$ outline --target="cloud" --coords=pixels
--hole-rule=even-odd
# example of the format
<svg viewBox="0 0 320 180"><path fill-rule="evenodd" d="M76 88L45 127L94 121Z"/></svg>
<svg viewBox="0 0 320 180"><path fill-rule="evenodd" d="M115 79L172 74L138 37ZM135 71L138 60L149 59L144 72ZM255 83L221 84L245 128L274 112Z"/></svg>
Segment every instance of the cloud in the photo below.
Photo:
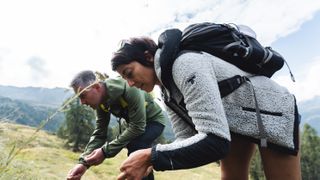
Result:
<svg viewBox="0 0 320 180"><path fill-rule="evenodd" d="M2 62L4 58L2 54L1 55L1 50L0 53L0 71L1 73L2 66Z"/></svg>
<svg viewBox="0 0 320 180"><path fill-rule="evenodd" d="M289 74L286 76L280 76L275 79L278 83L288 88L292 93L296 95L297 100L300 101L311 99L315 97L316 96L320 96L320 65L320 57L316 57L312 62L307 64L303 67L299 73L295 74L296 82L294 83L290 80Z"/></svg>
<svg viewBox="0 0 320 180"><path fill-rule="evenodd" d="M33 56L29 58L26 63L28 67L29 67L31 71L30 72L32 80L36 81L36 82L46 78L48 75L48 73L46 69L45 68L45 60L42 59L42 58L35 56Z"/></svg>
<svg viewBox="0 0 320 180"><path fill-rule="evenodd" d="M0 54L0 73L2 70L3 66L2 68L3 65L2 64L3 58L1 56ZM1 73L0 74L1 76Z"/></svg>
<svg viewBox="0 0 320 180"><path fill-rule="evenodd" d="M32 0L24 1L14 0L10 1L0 1L0 20L1 24L0 33L0 46L11 50L11 55L2 60L2 69L1 74L7 73L0 77L0 83L15 85L50 86L50 87L61 86L65 87L74 74L84 69L91 69L106 72L112 76L112 72L108 60L111 56L112 52L116 50L118 42L122 39L134 36L149 35L156 41L159 34L166 28L183 28L192 23L207 21L222 23L228 23L247 24L255 30L260 41L267 45L284 36L298 30L303 23L312 18L315 12L320 9L320 1L308 0L281 0L261 0L257 1L247 0L139 0L132 1L126 0L109 1L97 0L92 2L75 0L57 0L53 1L43 0ZM35 64L24 62L35 54L42 60ZM41 81L41 77L46 77L47 81ZM19 73L19 77L13 76Z"/></svg>
<svg viewBox="0 0 320 180"><path fill-rule="evenodd" d="M2 64L5 60L5 58L10 52L10 50L6 48L0 48L0 71L1 73Z"/></svg>
<svg viewBox="0 0 320 180"><path fill-rule="evenodd" d="M162 13L169 17L170 20L162 24L163 28L172 27L178 27L183 28L191 23L202 22L207 21L219 23L228 23L245 24L250 26L257 32L259 40L266 44L270 44L276 40L298 30L301 25L306 21L311 19L314 13L320 9L320 1L306 0L307 1L295 0L285 0L281 1L273 0L262 0L258 1L242 0L230 0L218 1L220 0L212 1L200 1L196 0L180 1L179 0L172 2L169 0L164 0L162 1L153 1L154 6L149 6L150 8L154 8L154 12L161 12L159 13L154 13L161 17ZM180 7L175 9L169 8L164 11L164 7L168 7L169 4L174 7ZM159 31L162 30L162 27L158 27ZM160 11L155 8L161 9Z"/></svg>

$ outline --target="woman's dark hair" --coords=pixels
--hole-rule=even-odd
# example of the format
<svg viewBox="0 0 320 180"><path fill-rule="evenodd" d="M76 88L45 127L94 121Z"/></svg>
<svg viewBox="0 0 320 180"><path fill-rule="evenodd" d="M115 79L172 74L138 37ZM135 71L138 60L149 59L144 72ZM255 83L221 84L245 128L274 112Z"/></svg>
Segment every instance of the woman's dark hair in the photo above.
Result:
<svg viewBox="0 0 320 180"><path fill-rule="evenodd" d="M149 67L153 67L153 62L148 61L145 57L145 51L147 51L152 55L154 56L156 51L158 47L156 43L150 38L146 37L133 37L135 38L131 38L128 40L122 40L120 49L114 53L112 58L111 59L112 70L116 70L120 65L128 64L134 61L136 61L145 66Z"/></svg>

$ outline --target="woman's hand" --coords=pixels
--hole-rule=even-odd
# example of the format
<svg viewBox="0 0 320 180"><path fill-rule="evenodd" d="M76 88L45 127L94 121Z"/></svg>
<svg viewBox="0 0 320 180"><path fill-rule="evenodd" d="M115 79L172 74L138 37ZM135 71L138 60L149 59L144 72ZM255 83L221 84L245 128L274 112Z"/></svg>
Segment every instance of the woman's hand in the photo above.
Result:
<svg viewBox="0 0 320 180"><path fill-rule="evenodd" d="M121 173L119 174L118 179L119 180L139 180L146 176L150 173L152 169L151 160L151 148L146 149L138 150L130 154L128 158L123 162L120 168Z"/></svg>

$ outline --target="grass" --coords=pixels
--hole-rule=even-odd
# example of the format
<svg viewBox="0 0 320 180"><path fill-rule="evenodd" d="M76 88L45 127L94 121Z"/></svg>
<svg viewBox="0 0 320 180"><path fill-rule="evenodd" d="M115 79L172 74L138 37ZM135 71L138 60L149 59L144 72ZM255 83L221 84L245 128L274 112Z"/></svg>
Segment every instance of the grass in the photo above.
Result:
<svg viewBox="0 0 320 180"><path fill-rule="evenodd" d="M33 134L36 129L22 125L0 122L0 178L2 180L22 179L29 180L60 180L65 178L69 170L75 165L80 154L62 148L64 143L63 140L55 136L40 130L36 135L35 139L21 150L7 167L3 164L6 162L7 156L12 148L14 142L18 142L16 146L19 146L19 142L23 143L27 139ZM183 179L194 180L220 179L220 168L215 164L210 164L205 166L193 169L187 170L155 172L155 179L160 180L165 180L169 179L176 180L185 180ZM126 157L126 150L122 150L115 158L107 159L100 165L95 167L91 167L85 174L82 179L85 180L110 180L114 180L118 176L120 165ZM1 171L5 166L5 170Z"/></svg>
<svg viewBox="0 0 320 180"><path fill-rule="evenodd" d="M97 78L97 80L91 84L86 87L82 90L78 92L73 96L65 101L57 110L45 119L39 124L37 128L34 129L33 132L29 133L24 133L29 137L23 138L25 137L18 137L12 138L9 144L9 150L7 156L5 154L1 156L0 167L0 178L5 172L10 172L10 168L9 168L11 163L16 157L18 155L24 150L28 148L28 146L32 146L32 143L36 143L36 140L38 134L39 136L39 131L50 121L51 121L54 116L59 112L60 112L64 111L67 106L74 100L79 97L80 94L91 87L97 82L98 82L99 78ZM4 125L0 130L2 134L6 128ZM6 122L6 118L1 117L0 121ZM10 128L14 131L18 131L17 127ZM100 72L99 77L104 77ZM1 145L0 148L2 148Z"/></svg>

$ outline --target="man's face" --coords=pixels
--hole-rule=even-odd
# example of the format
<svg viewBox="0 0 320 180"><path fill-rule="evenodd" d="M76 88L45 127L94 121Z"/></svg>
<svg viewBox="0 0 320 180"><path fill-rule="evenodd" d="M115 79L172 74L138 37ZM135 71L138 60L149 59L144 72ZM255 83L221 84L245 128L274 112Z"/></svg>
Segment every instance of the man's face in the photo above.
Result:
<svg viewBox="0 0 320 180"><path fill-rule="evenodd" d="M96 84L82 92L79 96L81 103L89 106L94 109L97 109L102 100L101 86L98 84ZM83 87L79 87L76 92L80 92L84 89Z"/></svg>

